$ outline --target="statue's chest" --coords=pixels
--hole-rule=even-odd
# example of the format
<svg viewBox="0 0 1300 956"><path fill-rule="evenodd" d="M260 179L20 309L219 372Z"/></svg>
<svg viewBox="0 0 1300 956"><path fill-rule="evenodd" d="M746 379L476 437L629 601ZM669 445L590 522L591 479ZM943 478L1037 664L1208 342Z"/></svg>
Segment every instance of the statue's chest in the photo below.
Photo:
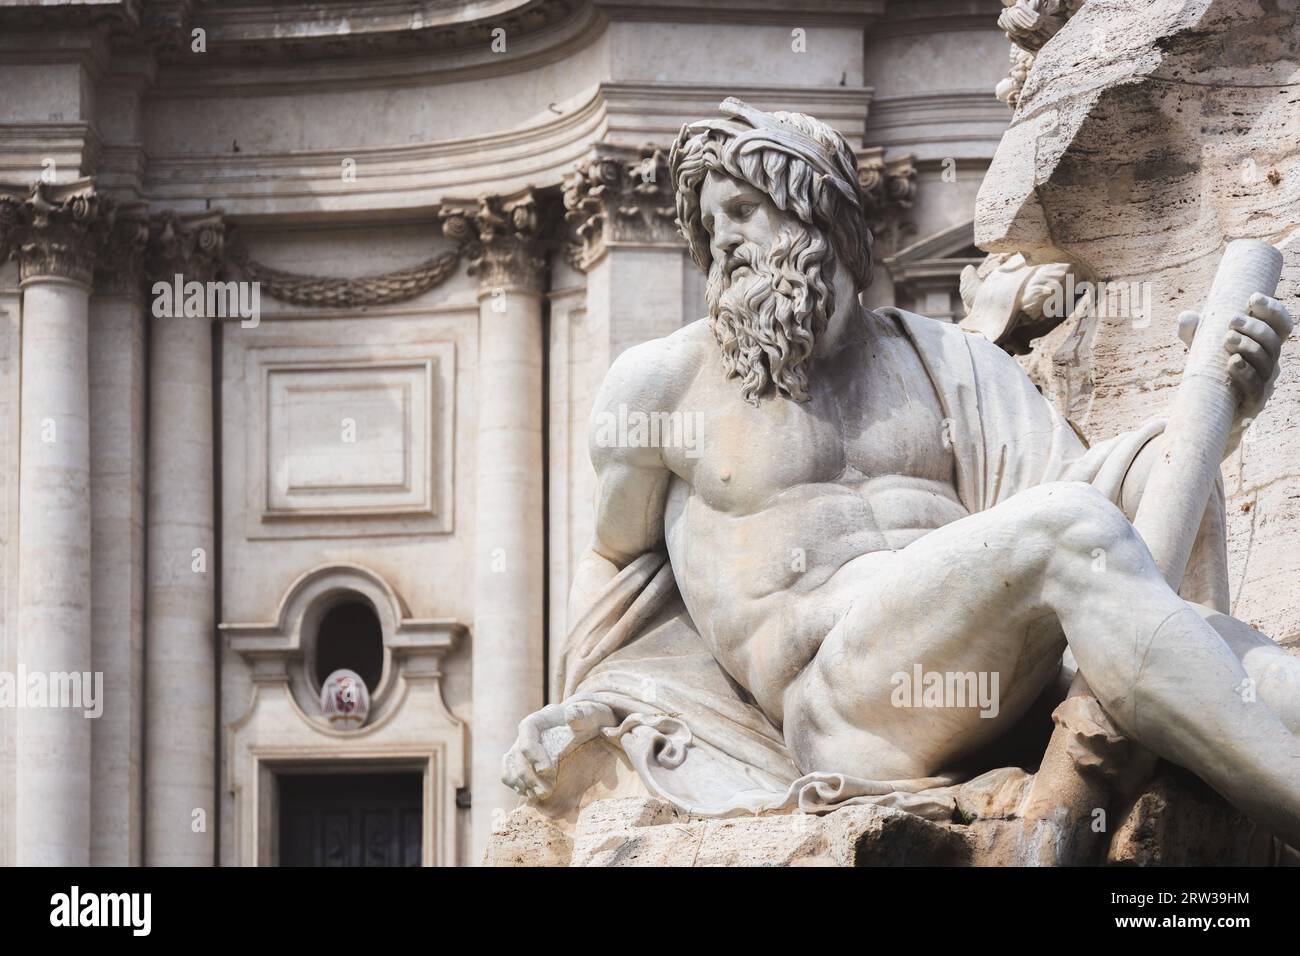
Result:
<svg viewBox="0 0 1300 956"><path fill-rule="evenodd" d="M815 388L810 402L798 403L785 399L766 399L756 408L727 395L703 395L691 405L696 416L698 440L694 448L674 453L674 468L714 510L742 514L764 509L784 495L800 496L816 486L839 485L852 488L871 478L894 475L943 480L952 476L952 455L943 438L944 418L930 388L912 393L897 382L883 380L873 383L836 383L837 388Z"/></svg>
<svg viewBox="0 0 1300 956"><path fill-rule="evenodd" d="M945 414L928 377L917 362L912 368L904 361L897 360L885 366L876 365L877 374L856 384L841 403L841 420L847 467L868 478L897 475L914 478L944 481L952 478L954 463L951 436L952 424Z"/></svg>

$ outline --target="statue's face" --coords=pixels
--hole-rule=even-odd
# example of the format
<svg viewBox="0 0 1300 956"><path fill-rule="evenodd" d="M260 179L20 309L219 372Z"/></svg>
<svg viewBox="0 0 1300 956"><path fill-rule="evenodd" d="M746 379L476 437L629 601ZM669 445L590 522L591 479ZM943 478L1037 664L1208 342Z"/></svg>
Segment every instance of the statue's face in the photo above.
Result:
<svg viewBox="0 0 1300 956"><path fill-rule="evenodd" d="M709 233L711 255L717 276L728 286L734 278L743 277L745 271L753 271L749 260L733 255L745 244L761 255L766 255L783 226L788 229L792 219L777 208L768 196L750 185L717 171L712 171L707 174L700 191L701 221Z"/></svg>
<svg viewBox="0 0 1300 956"><path fill-rule="evenodd" d="M830 251L824 240L792 214L781 211L763 191L719 171L709 171L700 187L700 220L709 235L711 261L706 296L711 325L722 352L724 368L730 376L739 379L745 400L755 403L774 387L781 395L801 401L807 399L807 372L817 336L826 326L830 293L822 271Z"/></svg>

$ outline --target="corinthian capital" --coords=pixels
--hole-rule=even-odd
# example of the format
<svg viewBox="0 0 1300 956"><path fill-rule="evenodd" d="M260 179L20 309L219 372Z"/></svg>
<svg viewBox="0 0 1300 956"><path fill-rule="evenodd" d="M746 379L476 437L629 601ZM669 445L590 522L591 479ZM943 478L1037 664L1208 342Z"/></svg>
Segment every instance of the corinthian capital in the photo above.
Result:
<svg viewBox="0 0 1300 956"><path fill-rule="evenodd" d="M19 259L21 280L51 277L65 278L91 285L98 252L105 237L112 229L115 209L112 201L97 192L91 179L61 184L38 182L30 187L0 187L0 261L15 256Z"/></svg>
<svg viewBox="0 0 1300 956"><path fill-rule="evenodd" d="M475 203L445 202L440 213L444 235L459 244L469 260L468 273L478 278L481 293L496 289L509 289L538 292L543 288L545 276L545 256L542 242L543 216L536 194L530 189L511 197L482 197Z"/></svg>
<svg viewBox="0 0 1300 956"><path fill-rule="evenodd" d="M668 170L666 153L651 144L635 150L598 143L565 183L563 199L568 230L566 257L575 268L585 271L597 262L611 246L622 244L648 245L659 244L681 244L677 231L674 191Z"/></svg>
<svg viewBox="0 0 1300 956"><path fill-rule="evenodd" d="M176 274L182 275L186 281L208 281L214 278L222 265L225 248L225 224L221 211L208 211L183 215L169 210L157 214L150 220L147 265L150 278L156 280L169 280Z"/></svg>
<svg viewBox="0 0 1300 956"><path fill-rule="evenodd" d="M914 157L909 154L886 161L883 147L867 147L857 152L859 184L862 192L865 216L874 238L890 247L896 247L901 237L910 229L906 219L915 199L917 188Z"/></svg>
<svg viewBox="0 0 1300 956"><path fill-rule="evenodd" d="M97 291L110 294L138 294L142 284L145 253L149 231L147 208L143 202L117 206L112 224L103 234L102 243L95 266L95 286Z"/></svg>

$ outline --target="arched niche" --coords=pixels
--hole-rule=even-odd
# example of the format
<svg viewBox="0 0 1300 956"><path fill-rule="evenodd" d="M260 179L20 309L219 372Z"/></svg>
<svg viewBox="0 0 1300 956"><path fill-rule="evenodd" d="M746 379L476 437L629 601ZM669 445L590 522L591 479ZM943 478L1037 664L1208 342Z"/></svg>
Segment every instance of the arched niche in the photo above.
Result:
<svg viewBox="0 0 1300 956"><path fill-rule="evenodd" d="M390 769L420 771L424 784L424 861L432 866L455 864L455 791L464 785L465 727L447 708L442 696L440 661L466 632L464 624L451 619L411 618L407 605L380 574L356 564L330 564L305 572L286 589L273 621L221 624L230 649L247 660L252 674L252 696L243 715L225 728L225 782L235 800L235 854L239 865L274 865L277 852L278 782L285 774ZM348 602L364 602L374 613L382 638L382 675L371 693L371 713L360 728L333 727L319 710L319 686L314 661L321 623L333 610Z"/></svg>

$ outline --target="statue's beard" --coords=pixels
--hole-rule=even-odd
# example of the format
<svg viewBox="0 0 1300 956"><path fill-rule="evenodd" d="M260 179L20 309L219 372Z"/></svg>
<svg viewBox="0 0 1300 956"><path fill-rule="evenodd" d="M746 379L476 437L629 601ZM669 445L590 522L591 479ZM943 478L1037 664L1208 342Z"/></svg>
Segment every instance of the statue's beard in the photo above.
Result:
<svg viewBox="0 0 1300 956"><path fill-rule="evenodd" d="M825 330L833 304L828 267L832 260L827 242L815 230L801 229L783 233L766 252L754 243L740 244L727 259L712 261L706 295L711 327L720 346L727 377L740 379L744 399L754 405L773 388L781 395L800 402L808 400L808 369L817 339ZM741 266L749 267L747 273L735 274Z"/></svg>

